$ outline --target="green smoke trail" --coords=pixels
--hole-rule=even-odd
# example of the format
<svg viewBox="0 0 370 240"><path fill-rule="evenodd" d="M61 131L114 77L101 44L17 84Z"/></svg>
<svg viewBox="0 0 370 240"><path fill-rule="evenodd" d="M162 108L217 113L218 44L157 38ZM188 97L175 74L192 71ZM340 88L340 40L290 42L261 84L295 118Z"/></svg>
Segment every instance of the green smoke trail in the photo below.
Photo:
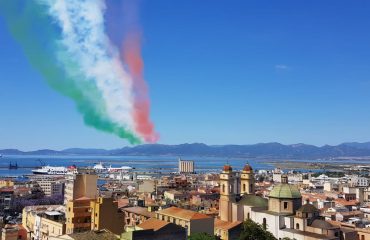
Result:
<svg viewBox="0 0 370 240"><path fill-rule="evenodd" d="M104 102L100 93L95 84L91 81L85 81L83 76L79 71L78 64L67 57L62 57L63 50L61 46L57 41L60 37L60 31L47 15L47 9L33 1L0 0L0 14L6 19L7 25L14 38L19 42L31 64L35 68L42 74L50 86L65 96L73 99L79 112L83 115L84 123L87 125L103 131L115 134L121 138L125 138L132 144L138 144L142 141L132 133L121 126L111 121L107 116ZM63 66L61 66L60 59L63 59ZM68 68L68 72L63 71Z"/></svg>

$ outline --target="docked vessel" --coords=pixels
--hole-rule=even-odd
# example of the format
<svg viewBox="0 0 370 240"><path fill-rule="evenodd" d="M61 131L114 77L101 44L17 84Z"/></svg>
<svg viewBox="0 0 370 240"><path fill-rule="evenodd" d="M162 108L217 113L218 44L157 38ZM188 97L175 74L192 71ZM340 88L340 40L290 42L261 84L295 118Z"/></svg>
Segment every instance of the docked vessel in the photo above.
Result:
<svg viewBox="0 0 370 240"><path fill-rule="evenodd" d="M64 167L45 166L42 167L42 168L38 169L36 169L32 170L33 174L53 175L64 175L68 173L68 168Z"/></svg>
<svg viewBox="0 0 370 240"><path fill-rule="evenodd" d="M93 166L93 169L98 173L106 173L123 172L128 172L132 170L132 167L126 166L118 167L106 166L102 163L101 162Z"/></svg>

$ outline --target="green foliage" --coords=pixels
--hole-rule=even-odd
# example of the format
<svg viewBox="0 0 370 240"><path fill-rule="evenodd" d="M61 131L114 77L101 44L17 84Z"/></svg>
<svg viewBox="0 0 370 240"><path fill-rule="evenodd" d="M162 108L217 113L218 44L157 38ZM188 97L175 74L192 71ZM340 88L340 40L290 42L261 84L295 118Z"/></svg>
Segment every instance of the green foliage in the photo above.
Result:
<svg viewBox="0 0 370 240"><path fill-rule="evenodd" d="M276 239L269 231L265 230L261 224L256 223L253 221L249 219L248 219L244 221L242 228L241 234L239 239L242 240L276 240Z"/></svg>
<svg viewBox="0 0 370 240"><path fill-rule="evenodd" d="M191 240L217 240L219 239L215 236L205 233L195 233L191 235L190 235L188 239Z"/></svg>

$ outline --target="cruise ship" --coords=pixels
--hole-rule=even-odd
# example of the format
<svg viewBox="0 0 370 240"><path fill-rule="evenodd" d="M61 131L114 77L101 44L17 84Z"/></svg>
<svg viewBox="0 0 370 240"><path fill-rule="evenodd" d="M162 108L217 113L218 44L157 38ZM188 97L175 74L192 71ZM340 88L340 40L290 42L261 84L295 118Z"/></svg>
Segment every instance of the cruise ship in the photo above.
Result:
<svg viewBox="0 0 370 240"><path fill-rule="evenodd" d="M42 167L42 168L38 169L36 169L32 170L33 174L53 175L64 175L68 173L68 168L64 167L45 166Z"/></svg>
<svg viewBox="0 0 370 240"><path fill-rule="evenodd" d="M93 166L93 169L98 173L106 173L123 172L128 172L134 168L127 166L118 167L106 166L102 163L101 162Z"/></svg>

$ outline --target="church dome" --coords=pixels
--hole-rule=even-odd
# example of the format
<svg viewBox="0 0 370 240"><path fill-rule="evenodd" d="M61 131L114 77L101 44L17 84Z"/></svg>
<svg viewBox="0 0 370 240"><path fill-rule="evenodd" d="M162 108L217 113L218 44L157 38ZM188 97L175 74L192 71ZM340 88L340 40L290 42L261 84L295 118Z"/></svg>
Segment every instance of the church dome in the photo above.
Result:
<svg viewBox="0 0 370 240"><path fill-rule="evenodd" d="M268 206L268 200L262 197L254 195L249 194L247 195L243 195L239 202L237 202L241 205L256 207L262 207L267 208Z"/></svg>
<svg viewBox="0 0 370 240"><path fill-rule="evenodd" d="M232 170L232 169L231 165L224 165L223 170L223 171L227 172L231 172Z"/></svg>
<svg viewBox="0 0 370 240"><path fill-rule="evenodd" d="M243 169L244 172L251 172L253 170L251 166L248 164L246 164Z"/></svg>
<svg viewBox="0 0 370 240"><path fill-rule="evenodd" d="M304 213L315 213L319 211L314 205L308 203L303 205L296 211L298 211Z"/></svg>
<svg viewBox="0 0 370 240"><path fill-rule="evenodd" d="M273 198L286 199L297 199L302 197L297 187L296 186L285 183L281 183L281 184L276 185L272 190L269 195L269 197Z"/></svg>

